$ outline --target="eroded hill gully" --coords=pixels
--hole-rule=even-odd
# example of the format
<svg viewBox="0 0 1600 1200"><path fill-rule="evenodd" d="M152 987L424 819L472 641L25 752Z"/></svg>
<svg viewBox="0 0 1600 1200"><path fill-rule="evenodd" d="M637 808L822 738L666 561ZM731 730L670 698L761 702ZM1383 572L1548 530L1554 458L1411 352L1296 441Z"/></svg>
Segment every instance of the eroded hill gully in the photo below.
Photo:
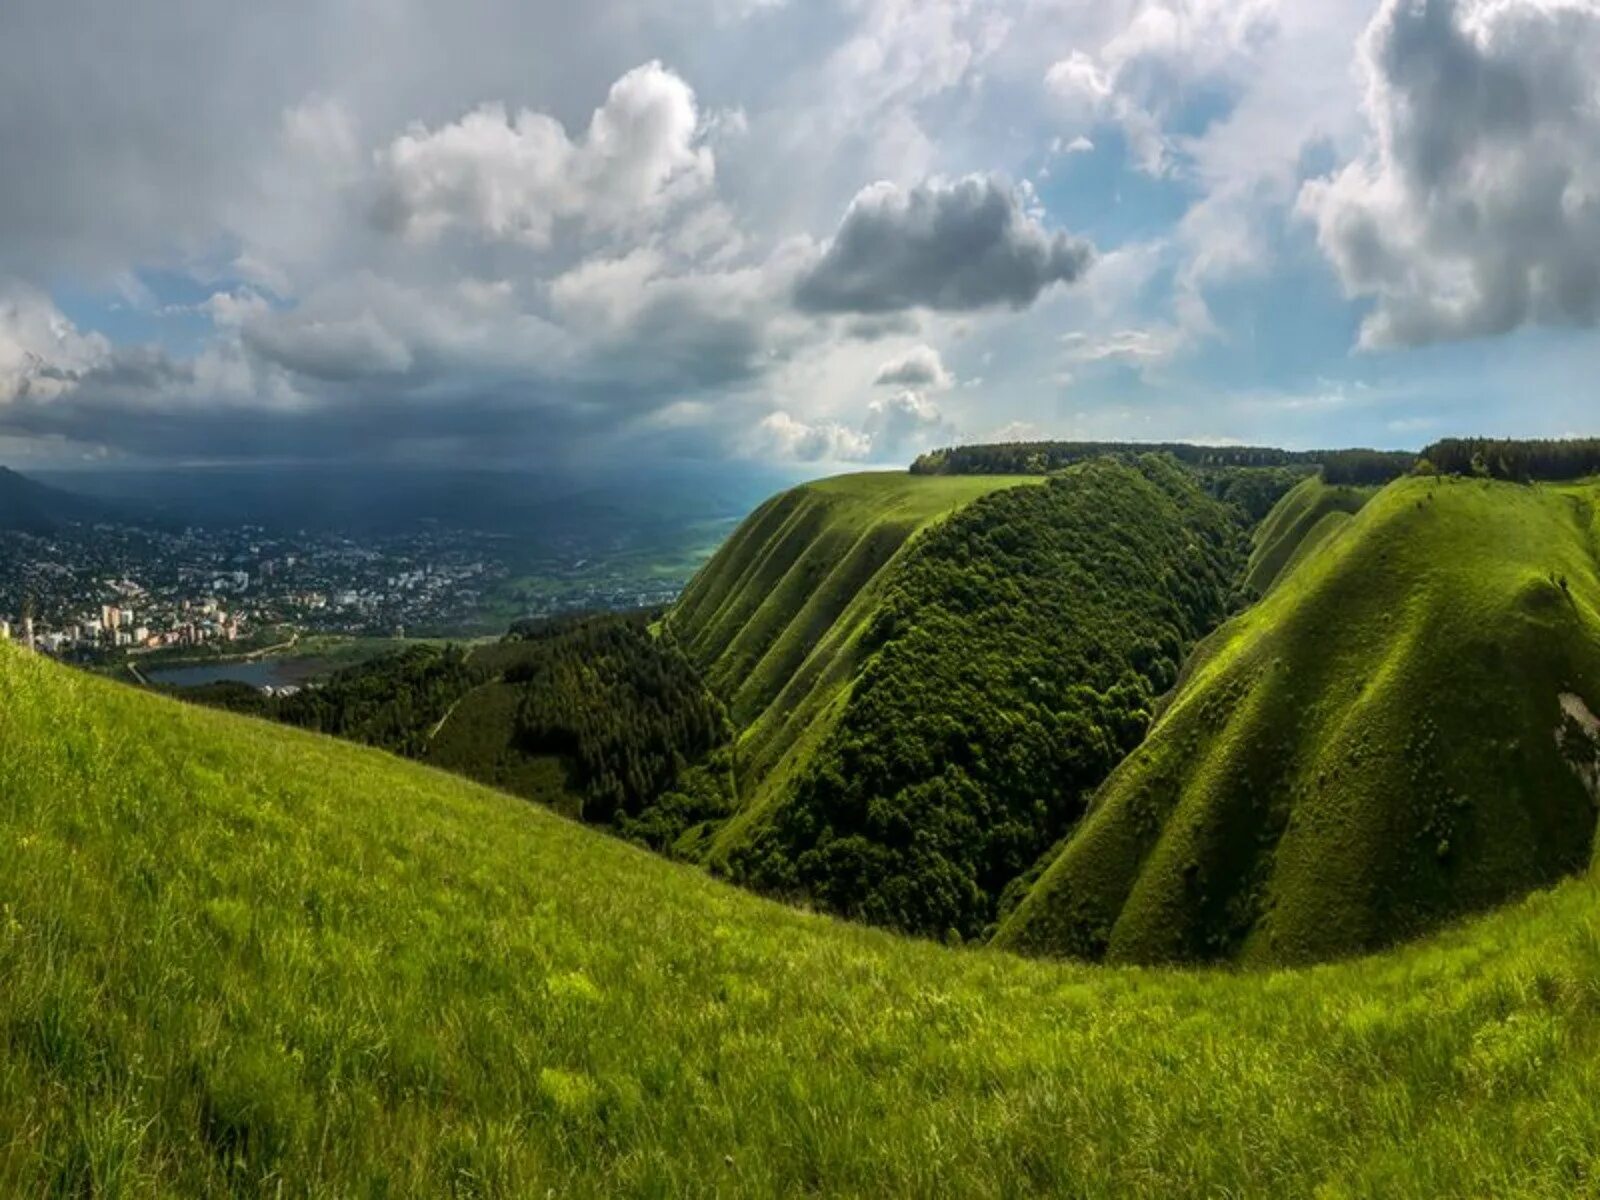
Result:
<svg viewBox="0 0 1600 1200"><path fill-rule="evenodd" d="M1142 737L1159 695L1171 687L1190 648L1223 618L1245 558L1245 523L1239 510L1208 497L1194 474L1166 458L1146 457L1083 463L1040 487L993 490L920 529L871 581L870 604L846 606L855 628L830 648L847 670L818 669L825 641L805 655L803 673L832 684L746 726L739 743L741 761L778 764L740 800L744 808L715 840L710 863L741 882L877 924L925 935L979 937L998 916L1000 896L1078 819L1088 795ZM741 646L780 647L799 630L816 635L803 605L782 605L787 579L773 587L754 618L766 626L758 640L741 631L724 641L735 658ZM775 760L766 744L776 714L802 752ZM709 593L718 570L760 553L742 542L707 569ZM683 640L702 647L692 590ZM701 663L709 679L725 678L726 658ZM812 717L796 731L792 712L809 708ZM762 661L744 664L736 679L764 670Z"/></svg>
<svg viewBox="0 0 1600 1200"><path fill-rule="evenodd" d="M1212 636L1147 739L1102 787L1096 806L999 933L1001 944L1030 952L1129 961L1303 962L1379 948L1516 897L1588 867L1595 831L1592 730L1571 700L1563 716L1556 697L1600 694L1600 586L1586 526L1571 519L1570 499L1590 500L1590 485L1537 488L1483 481L1411 479L1391 485L1257 604Z"/></svg>

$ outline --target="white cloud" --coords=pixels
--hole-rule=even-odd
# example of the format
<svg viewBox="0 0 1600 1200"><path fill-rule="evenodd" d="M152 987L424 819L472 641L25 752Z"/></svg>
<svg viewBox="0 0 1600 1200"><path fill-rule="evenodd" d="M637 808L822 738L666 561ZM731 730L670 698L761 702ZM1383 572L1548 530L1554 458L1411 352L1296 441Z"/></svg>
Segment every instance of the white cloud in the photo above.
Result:
<svg viewBox="0 0 1600 1200"><path fill-rule="evenodd" d="M48 402L73 389L82 375L105 364L112 358L112 345L101 334L80 332L46 296L30 288L13 285L0 291L0 405L19 401Z"/></svg>
<svg viewBox="0 0 1600 1200"><path fill-rule="evenodd" d="M871 437L864 433L835 422L805 422L782 410L772 413L761 420L744 448L751 456L791 462L840 462L865 460L872 451Z"/></svg>
<svg viewBox="0 0 1600 1200"><path fill-rule="evenodd" d="M1174 327L1154 327L1150 328L1128 328L1097 334L1078 331L1063 335L1061 340L1066 360L1075 363L1119 362L1139 366L1160 362L1172 357L1185 343L1182 331Z"/></svg>
<svg viewBox="0 0 1600 1200"><path fill-rule="evenodd" d="M1092 55L1079 47L1047 68L1044 86L1059 102L1063 117L1076 123L1108 122L1120 127L1136 166L1150 174L1163 175L1172 172L1177 139L1167 127L1192 89L1248 74L1259 49L1275 33L1278 0L1158 0L1137 6L1132 16Z"/></svg>
<svg viewBox="0 0 1600 1200"><path fill-rule="evenodd" d="M426 239L458 225L493 238L547 247L557 221L571 220L600 231L650 226L677 202L708 189L715 172L713 152L700 142L702 130L692 89L678 76L655 61L630 71L613 85L605 103L594 112L585 135L573 141L557 119L525 108L512 116L501 104L484 104L451 124L432 130L416 125L380 153L381 191L374 213L382 226Z"/></svg>
<svg viewBox="0 0 1600 1200"><path fill-rule="evenodd" d="M863 429L869 439L874 456L880 459L917 452L928 448L935 442L953 440L954 430L947 424L940 407L920 391L905 389L887 397L880 397L870 401Z"/></svg>
<svg viewBox="0 0 1600 1200"><path fill-rule="evenodd" d="M1600 7L1576 0L1385 0L1362 42L1360 60L1366 81L1366 112L1373 131L1367 152L1330 177L1306 185L1300 207L1315 220L1319 242L1349 293L1377 300L1360 333L1364 347L1407 345L1503 333L1528 322L1590 326L1600 321L1600 96L1593 71L1600 58Z"/></svg>

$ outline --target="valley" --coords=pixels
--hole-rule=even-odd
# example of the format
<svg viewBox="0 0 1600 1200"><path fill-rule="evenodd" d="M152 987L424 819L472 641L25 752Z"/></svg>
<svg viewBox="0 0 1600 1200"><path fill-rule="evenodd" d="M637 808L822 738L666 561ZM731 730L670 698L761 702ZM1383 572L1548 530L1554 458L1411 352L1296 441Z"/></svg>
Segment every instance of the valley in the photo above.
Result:
<svg viewBox="0 0 1600 1200"><path fill-rule="evenodd" d="M1232 960L1263 964L1313 962L1385 947L1586 869L1596 824L1579 721L1563 715L1560 697L1600 695L1600 584L1593 554L1595 495L1591 484L1516 484L1428 473L1385 482L1327 482L1328 473L1249 450L1249 465L1116 451L1075 459L1054 475L865 474L800 485L759 507L664 613L523 623L506 638L460 651L417 646L343 674L309 696L270 700L227 686L189 695L403 752L552 807L765 894L926 938L997 943L1030 954L1144 962ZM1395 460L1343 456L1340 478L1397 471Z"/></svg>
<svg viewBox="0 0 1600 1200"><path fill-rule="evenodd" d="M1511 481L1377 463L1395 478L1337 481L1303 463L1217 463L1120 450L1077 457L1051 474L865 473L800 485L758 506L669 609L520 621L499 640L398 644L290 695L227 682L153 695L0 643L0 968L9 1000L0 1053L0 1190L19 1194L268 1194L288 1179L304 1194L687 1195L908 1194L1462 1195L1580 1193L1597 1172L1600 900L1591 868L1600 770L1600 491L1592 480Z"/></svg>

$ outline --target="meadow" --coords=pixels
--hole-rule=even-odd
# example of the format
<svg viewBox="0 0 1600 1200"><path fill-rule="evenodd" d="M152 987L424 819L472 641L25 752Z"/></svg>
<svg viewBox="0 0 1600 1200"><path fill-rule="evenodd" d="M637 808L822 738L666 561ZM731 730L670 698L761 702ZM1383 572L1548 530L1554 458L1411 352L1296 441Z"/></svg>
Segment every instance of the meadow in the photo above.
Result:
<svg viewBox="0 0 1600 1200"><path fill-rule="evenodd" d="M1600 1191L1600 896L1587 876L1385 955L1305 969L1243 974L1055 964L904 939L777 906L517 800L376 751L138 692L0 645L0 1193L21 1196L1063 1195L1574 1196Z"/></svg>

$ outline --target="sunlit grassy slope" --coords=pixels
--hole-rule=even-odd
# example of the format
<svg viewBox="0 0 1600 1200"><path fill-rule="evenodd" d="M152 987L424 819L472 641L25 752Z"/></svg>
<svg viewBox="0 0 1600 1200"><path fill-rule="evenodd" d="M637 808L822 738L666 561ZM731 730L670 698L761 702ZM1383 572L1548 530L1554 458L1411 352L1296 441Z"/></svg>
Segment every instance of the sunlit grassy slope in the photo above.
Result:
<svg viewBox="0 0 1600 1200"><path fill-rule="evenodd" d="M886 570L914 533L991 491L1042 482L1042 476L923 476L887 472L845 475L803 485L773 497L752 514L693 581L671 613L670 624L740 729L741 810L719 830L713 851L740 838L752 819L763 812L792 765L825 734L859 662L859 641L888 575Z"/></svg>
<svg viewBox="0 0 1600 1200"><path fill-rule="evenodd" d="M22 1196L681 1196L1571 1195L1593 1193L1600 1171L1600 907L1590 881L1572 881L1483 920L1387 956L1298 972L1238 976L1028 962L990 951L954 951L788 911L515 800L377 752L162 699L66 670L0 644L0 1194Z"/></svg>
<svg viewBox="0 0 1600 1200"><path fill-rule="evenodd" d="M1376 493L1377 488L1328 485L1318 476L1311 476L1300 483L1273 508L1253 534L1253 550L1244 583L1257 594L1266 593L1274 583L1336 531Z"/></svg>
<svg viewBox="0 0 1600 1200"><path fill-rule="evenodd" d="M1141 961L1229 957L1250 961L1305 961L1379 946L1588 868L1595 826L1595 740L1587 713L1600 705L1600 614L1595 485L1525 486L1482 481L1407 479L1388 486L1276 585L1263 601L1221 629L1198 651L1179 691L1145 742L1106 782L1089 814L1000 933L999 942L1018 949ZM1321 500L1298 493L1287 498L1294 524L1309 521Z"/></svg>

